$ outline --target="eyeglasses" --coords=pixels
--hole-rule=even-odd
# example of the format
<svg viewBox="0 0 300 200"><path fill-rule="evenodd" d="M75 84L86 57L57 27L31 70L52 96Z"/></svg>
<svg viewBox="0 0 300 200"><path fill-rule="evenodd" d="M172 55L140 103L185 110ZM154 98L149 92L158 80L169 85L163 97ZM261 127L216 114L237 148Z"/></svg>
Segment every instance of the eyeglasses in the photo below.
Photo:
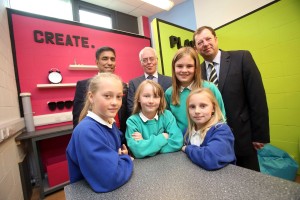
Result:
<svg viewBox="0 0 300 200"><path fill-rule="evenodd" d="M141 59L141 61L143 64L147 64L149 60L151 62L152 62L158 58L154 57L147 57L149 58L145 58Z"/></svg>
<svg viewBox="0 0 300 200"><path fill-rule="evenodd" d="M53 102L49 102L47 103L48 105L49 110L54 111L57 107L60 111L61 110L65 107L65 108L70 109L73 105L73 101L69 100L65 101L61 101Z"/></svg>

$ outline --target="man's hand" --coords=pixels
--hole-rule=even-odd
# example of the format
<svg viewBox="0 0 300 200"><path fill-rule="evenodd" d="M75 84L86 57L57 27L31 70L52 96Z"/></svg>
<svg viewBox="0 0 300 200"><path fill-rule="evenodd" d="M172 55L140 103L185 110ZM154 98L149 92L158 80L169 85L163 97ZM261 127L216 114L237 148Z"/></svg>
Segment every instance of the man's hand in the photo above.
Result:
<svg viewBox="0 0 300 200"><path fill-rule="evenodd" d="M252 142L253 146L256 150L262 149L264 147L264 143L254 142Z"/></svg>

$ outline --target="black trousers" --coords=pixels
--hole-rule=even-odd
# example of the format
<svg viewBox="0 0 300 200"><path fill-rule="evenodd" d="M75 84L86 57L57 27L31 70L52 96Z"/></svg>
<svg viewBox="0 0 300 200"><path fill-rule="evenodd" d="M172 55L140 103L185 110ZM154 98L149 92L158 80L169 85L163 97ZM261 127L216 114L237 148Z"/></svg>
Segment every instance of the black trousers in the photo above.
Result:
<svg viewBox="0 0 300 200"><path fill-rule="evenodd" d="M236 156L237 160L237 166L238 166L252 170L254 170L260 172L259 164L258 159L257 152L255 151L256 152L250 155L244 156Z"/></svg>

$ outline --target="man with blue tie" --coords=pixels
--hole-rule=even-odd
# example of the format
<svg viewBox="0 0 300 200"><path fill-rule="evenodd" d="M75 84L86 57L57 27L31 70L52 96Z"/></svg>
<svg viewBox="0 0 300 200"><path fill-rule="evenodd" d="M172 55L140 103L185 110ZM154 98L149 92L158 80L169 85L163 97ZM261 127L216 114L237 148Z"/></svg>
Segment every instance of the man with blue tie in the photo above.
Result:
<svg viewBox="0 0 300 200"><path fill-rule="evenodd" d="M158 60L157 55L155 49L154 49L150 47L145 47L140 51L139 56L140 61L144 71L143 75L134 79L129 82L129 85L127 99L127 107L129 115L132 113L134 101L134 96L137 89L141 82L142 82L147 79L151 79L151 80L155 81L161 85L164 91L172 85L172 81L171 77L166 76L162 75L157 72L157 68Z"/></svg>

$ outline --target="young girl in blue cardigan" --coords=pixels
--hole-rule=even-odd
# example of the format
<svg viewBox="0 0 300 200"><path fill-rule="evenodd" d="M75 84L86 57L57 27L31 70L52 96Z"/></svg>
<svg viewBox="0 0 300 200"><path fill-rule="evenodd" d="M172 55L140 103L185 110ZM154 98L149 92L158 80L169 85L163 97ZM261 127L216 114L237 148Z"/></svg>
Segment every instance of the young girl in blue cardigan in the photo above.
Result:
<svg viewBox="0 0 300 200"><path fill-rule="evenodd" d="M127 119L126 139L128 147L136 158L142 158L148 156L153 156L159 153L163 153L174 152L180 150L183 144L183 137L181 131L178 127L175 119L171 112L165 109L166 105L164 96L164 92L161 86L157 83L151 80L144 80L139 86L135 95L134 102L133 115Z"/></svg>
<svg viewBox="0 0 300 200"><path fill-rule="evenodd" d="M109 192L123 185L130 179L133 169L133 163L131 158L125 145L121 146L121 133L115 123L114 118L122 104L123 89L122 82L118 76L110 73L100 73L100 74L91 79L88 90L84 107L79 118L80 123L76 127L73 132L71 139L66 150L69 170L70 182L73 183L80 180L85 179L87 182L95 192Z"/></svg>
<svg viewBox="0 0 300 200"><path fill-rule="evenodd" d="M234 137L230 127L226 123L215 97L209 89L205 88L200 88L198 89L192 90L187 99L186 105L188 121L188 128L185 135L185 144L182 148L182 151L185 152L192 162L207 170L214 170L222 168L230 163L235 164L236 160L234 150Z"/></svg>
<svg viewBox="0 0 300 200"><path fill-rule="evenodd" d="M184 130L186 130L188 124L186 116L186 100L188 96L192 89L201 88L208 88L212 91L218 102L220 106L222 112L225 117L225 110L224 105L221 94L217 87L212 83L201 79L200 63L199 59L198 54L193 48L189 47L181 47L175 54L172 61L172 86L165 91L165 96L167 103L167 109L169 109L175 117L178 125L184 135Z"/></svg>

